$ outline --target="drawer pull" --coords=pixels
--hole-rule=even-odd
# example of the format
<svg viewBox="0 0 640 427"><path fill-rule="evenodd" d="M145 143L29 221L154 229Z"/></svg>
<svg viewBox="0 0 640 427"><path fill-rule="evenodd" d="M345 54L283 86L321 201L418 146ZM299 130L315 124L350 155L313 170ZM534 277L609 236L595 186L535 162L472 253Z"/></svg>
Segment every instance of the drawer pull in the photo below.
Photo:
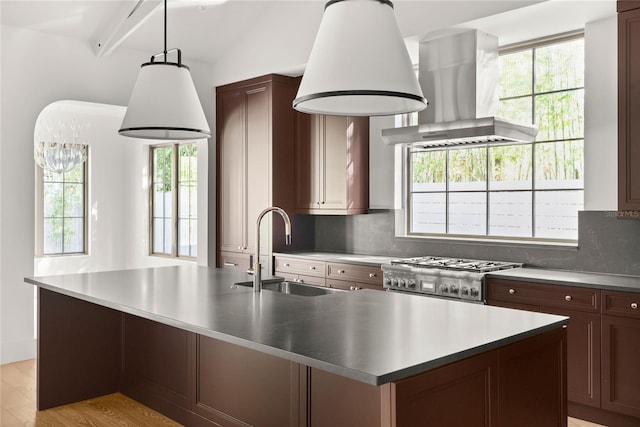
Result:
<svg viewBox="0 0 640 427"><path fill-rule="evenodd" d="M226 262L225 260L224 265L226 267L236 267L237 265L236 263Z"/></svg>
<svg viewBox="0 0 640 427"><path fill-rule="evenodd" d="M565 301L570 302L572 299L573 298L569 295L568 295L564 297Z"/></svg>
<svg viewBox="0 0 640 427"><path fill-rule="evenodd" d="M510 289L508 290L510 291L508 291L510 295L512 295L516 293L516 290L512 288Z"/></svg>
<svg viewBox="0 0 640 427"><path fill-rule="evenodd" d="M360 289L359 287L355 286L351 286L350 289L352 291L356 291Z"/></svg>
<svg viewBox="0 0 640 427"><path fill-rule="evenodd" d="M375 273L371 273L370 272L369 277L372 278L376 277L376 274Z"/></svg>
<svg viewBox="0 0 640 427"><path fill-rule="evenodd" d="M299 284L300 283L304 283L304 280L302 279L298 279Z"/></svg>
<svg viewBox="0 0 640 427"><path fill-rule="evenodd" d="M316 267L314 266L310 266L309 269L312 270L316 270Z"/></svg>
<svg viewBox="0 0 640 427"><path fill-rule="evenodd" d="M634 302L632 303L631 304L631 308L635 310L636 309L638 308L638 304Z"/></svg>
<svg viewBox="0 0 640 427"><path fill-rule="evenodd" d="M338 270L338 272L337 270L338 274L344 274L345 271L343 270Z"/></svg>
<svg viewBox="0 0 640 427"><path fill-rule="evenodd" d="M284 263L285 268L286 267L290 267L290 264L288 263Z"/></svg>

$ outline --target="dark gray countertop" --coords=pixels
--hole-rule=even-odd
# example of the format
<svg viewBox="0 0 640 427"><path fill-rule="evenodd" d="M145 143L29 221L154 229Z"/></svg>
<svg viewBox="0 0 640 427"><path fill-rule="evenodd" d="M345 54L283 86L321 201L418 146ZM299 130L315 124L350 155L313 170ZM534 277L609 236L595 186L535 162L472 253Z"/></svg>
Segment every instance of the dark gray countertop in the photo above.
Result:
<svg viewBox="0 0 640 427"><path fill-rule="evenodd" d="M369 266L380 266L381 264L388 263L392 260L397 259L397 257L389 257L369 255L341 253L305 251L296 251L298 252L280 253L274 253L274 256L290 257L297 258L311 259L319 261L354 264Z"/></svg>
<svg viewBox="0 0 640 427"><path fill-rule="evenodd" d="M395 293L366 290L314 297L301 297L263 290L256 295L251 288L232 284L251 281L251 276L237 271L204 267L194 265L27 278L26 282L66 295L242 346L374 385L387 383L477 354L567 324L566 317Z"/></svg>
<svg viewBox="0 0 640 427"><path fill-rule="evenodd" d="M636 276L630 276L606 274L591 273L560 270L553 270L530 268L525 267L506 270L489 273L488 277L536 282L550 284L566 285L595 288L609 290L632 292L640 293L640 277Z"/></svg>
<svg viewBox="0 0 640 427"><path fill-rule="evenodd" d="M488 273L488 277L494 277L551 284L579 286L621 291L640 292L640 276L631 276L563 270L554 270L524 267ZM323 261L376 266L389 262L398 257L388 257L358 254L304 251L288 253L278 253L273 255L319 260Z"/></svg>

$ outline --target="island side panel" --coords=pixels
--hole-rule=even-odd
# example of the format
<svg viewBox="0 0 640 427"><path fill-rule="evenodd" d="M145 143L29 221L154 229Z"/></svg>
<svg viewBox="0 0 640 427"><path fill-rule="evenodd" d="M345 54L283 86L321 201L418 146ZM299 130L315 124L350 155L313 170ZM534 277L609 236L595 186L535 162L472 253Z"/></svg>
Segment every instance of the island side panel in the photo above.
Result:
<svg viewBox="0 0 640 427"><path fill-rule="evenodd" d="M438 426L497 426L497 403L498 399L497 374L497 356L498 352L494 350L405 379L393 383L391 390L395 405L395 425L404 427L429 425Z"/></svg>
<svg viewBox="0 0 640 427"><path fill-rule="evenodd" d="M196 345L196 362L194 371L196 388L194 411L203 417L224 426L263 426L296 427L307 424L304 418L306 402L305 377L305 369L296 363L264 353L201 335L197 335Z"/></svg>
<svg viewBox="0 0 640 427"><path fill-rule="evenodd" d="M192 381L191 370L194 363L193 342L195 338L195 333L128 314L122 314L122 373L120 390L124 394L183 424L195 425L197 417L190 410L191 402L195 393L195 386Z"/></svg>
<svg viewBox="0 0 640 427"><path fill-rule="evenodd" d="M498 349L498 413L500 426L515 426L528 427L551 426L567 427L567 358L567 332L566 328L561 328L532 337Z"/></svg>
<svg viewBox="0 0 640 427"><path fill-rule="evenodd" d="M37 403L38 411L49 408L117 392L120 373L121 337L120 333L121 321L121 313L117 311L44 289L38 288L38 308Z"/></svg>

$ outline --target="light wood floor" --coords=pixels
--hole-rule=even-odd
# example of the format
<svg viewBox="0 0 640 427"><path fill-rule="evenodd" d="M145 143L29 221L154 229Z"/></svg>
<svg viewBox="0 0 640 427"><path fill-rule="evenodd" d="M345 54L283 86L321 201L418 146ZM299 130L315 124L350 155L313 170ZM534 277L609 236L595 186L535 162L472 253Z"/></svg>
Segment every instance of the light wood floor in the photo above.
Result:
<svg viewBox="0 0 640 427"><path fill-rule="evenodd" d="M180 425L145 406L138 403L119 393L109 395L85 401L41 411L36 411L36 366L35 360L0 365L0 427L50 426L62 427L81 426L126 426L135 427L176 426Z"/></svg>
<svg viewBox="0 0 640 427"><path fill-rule="evenodd" d="M36 411L36 366L35 359L3 365L0 365L0 427L48 426L59 426L63 427L82 426L129 426L134 427L179 426L179 424L119 393L109 395L85 401L41 411ZM569 418L568 427L604 427L599 425L585 421Z"/></svg>

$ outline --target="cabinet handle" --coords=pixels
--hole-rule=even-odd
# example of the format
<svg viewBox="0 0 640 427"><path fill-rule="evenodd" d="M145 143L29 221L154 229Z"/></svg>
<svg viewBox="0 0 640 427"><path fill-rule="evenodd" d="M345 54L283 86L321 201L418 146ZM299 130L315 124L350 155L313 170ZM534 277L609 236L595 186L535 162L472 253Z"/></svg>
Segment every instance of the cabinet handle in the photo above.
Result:
<svg viewBox="0 0 640 427"><path fill-rule="evenodd" d="M304 280L302 279L298 279L299 284L300 283L304 283Z"/></svg>
<svg viewBox="0 0 640 427"><path fill-rule="evenodd" d="M340 268L337 272L339 273L337 274L344 274L345 271L344 270L340 270Z"/></svg>
<svg viewBox="0 0 640 427"><path fill-rule="evenodd" d="M288 263L284 263L285 268L286 267L289 267L291 265Z"/></svg>
<svg viewBox="0 0 640 427"><path fill-rule="evenodd" d="M226 267L236 267L237 265L236 263L226 262L225 260L224 265Z"/></svg>
<svg viewBox="0 0 640 427"><path fill-rule="evenodd" d="M244 248L242 246L237 246L239 247L236 249L241 250Z"/></svg>
<svg viewBox="0 0 640 427"><path fill-rule="evenodd" d="M632 303L631 304L631 308L635 310L636 309L638 308L638 304L634 302Z"/></svg>
<svg viewBox="0 0 640 427"><path fill-rule="evenodd" d="M512 288L507 292L512 295L516 293L516 290Z"/></svg>
<svg viewBox="0 0 640 427"><path fill-rule="evenodd" d="M325 201L320 202L321 205L324 205L325 203Z"/></svg>
<svg viewBox="0 0 640 427"><path fill-rule="evenodd" d="M312 270L316 270L316 267L314 266L310 266L309 269Z"/></svg>
<svg viewBox="0 0 640 427"><path fill-rule="evenodd" d="M570 295L566 295L564 299L565 299L565 301L569 302L573 299L572 298Z"/></svg>
<svg viewBox="0 0 640 427"><path fill-rule="evenodd" d="M359 287L355 286L351 286L350 289L352 291L356 291L360 289Z"/></svg>
<svg viewBox="0 0 640 427"><path fill-rule="evenodd" d="M376 277L376 274L375 273L371 273L370 272L369 277L372 278Z"/></svg>

